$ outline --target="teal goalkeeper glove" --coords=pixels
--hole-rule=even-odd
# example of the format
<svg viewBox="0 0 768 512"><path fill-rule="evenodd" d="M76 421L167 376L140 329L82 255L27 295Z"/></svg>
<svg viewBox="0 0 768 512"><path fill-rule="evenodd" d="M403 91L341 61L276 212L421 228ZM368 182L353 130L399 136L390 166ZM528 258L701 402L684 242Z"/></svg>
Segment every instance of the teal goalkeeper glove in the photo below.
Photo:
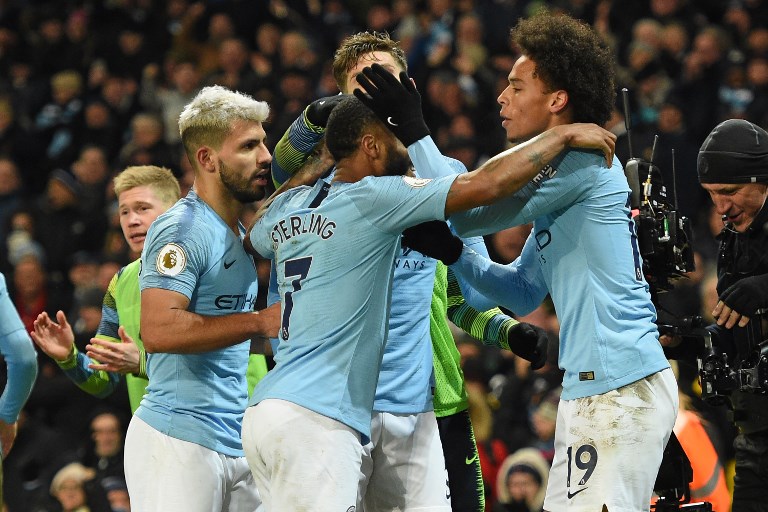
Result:
<svg viewBox="0 0 768 512"><path fill-rule="evenodd" d="M406 72L401 72L398 79L378 63L364 69L357 75L356 79L365 92L358 89L354 89L354 95L374 112L390 130L406 147L426 136L431 135L423 117L420 95Z"/></svg>

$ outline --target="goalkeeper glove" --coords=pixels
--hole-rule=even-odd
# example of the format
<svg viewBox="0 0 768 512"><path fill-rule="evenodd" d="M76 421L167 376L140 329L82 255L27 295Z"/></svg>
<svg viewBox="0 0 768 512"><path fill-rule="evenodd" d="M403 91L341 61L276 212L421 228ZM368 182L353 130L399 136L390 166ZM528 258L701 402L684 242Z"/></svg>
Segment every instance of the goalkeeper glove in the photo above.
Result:
<svg viewBox="0 0 768 512"><path fill-rule="evenodd" d="M398 139L407 147L413 143L431 134L423 118L421 103L421 97L406 72L401 72L398 79L378 63L364 69L357 75L356 79L365 92L358 89L354 89L354 95L374 112Z"/></svg>
<svg viewBox="0 0 768 512"><path fill-rule="evenodd" d="M305 116L307 121L313 126L321 128L325 128L329 117L332 111L345 96L341 94L337 94L337 95L321 98L314 101L307 106L305 110Z"/></svg>
<svg viewBox="0 0 768 512"><path fill-rule="evenodd" d="M508 333L508 338L509 348L517 355L530 362L533 371L543 367L546 362L548 354L548 336L545 330L537 326L528 323L520 322L511 327Z"/></svg>
<svg viewBox="0 0 768 512"><path fill-rule="evenodd" d="M401 242L404 246L408 247L425 255L439 260L446 265L450 265L456 262L459 258L463 249L463 243L461 239L453 234L447 223L443 221L432 220L408 228L403 231Z"/></svg>

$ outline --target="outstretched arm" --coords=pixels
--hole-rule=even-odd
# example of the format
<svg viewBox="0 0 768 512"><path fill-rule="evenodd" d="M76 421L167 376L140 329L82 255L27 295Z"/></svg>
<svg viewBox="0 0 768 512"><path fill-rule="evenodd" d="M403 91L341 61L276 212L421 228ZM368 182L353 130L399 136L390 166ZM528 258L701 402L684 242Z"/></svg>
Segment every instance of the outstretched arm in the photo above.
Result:
<svg viewBox="0 0 768 512"><path fill-rule="evenodd" d="M548 292L546 285L535 260L535 240L529 236L521 254L515 261L507 265L502 265L479 255L470 249L465 248L457 262L450 267L454 272L473 284L476 289L486 297L518 315L525 315L537 308L545 298Z"/></svg>
<svg viewBox="0 0 768 512"><path fill-rule="evenodd" d="M57 322L55 322L43 311L34 322L34 330L30 334L34 341L41 350L54 360L68 378L74 382L83 391L100 398L108 396L114 391L119 383L120 379L119 374L93 369L94 362L85 354L78 351L74 343L75 339L72 329L63 311L57 311Z"/></svg>
<svg viewBox="0 0 768 512"><path fill-rule="evenodd" d="M484 311L479 311L466 303L462 295L456 276L449 267L448 272L448 286L447 290L448 298L448 318L458 327L485 344L510 351L532 363L532 369L541 368L546 362L548 350L548 336L544 330L536 326L520 322L505 314L498 308L494 308Z"/></svg>
<svg viewBox="0 0 768 512"><path fill-rule="evenodd" d="M477 170L462 175L454 181L446 202L446 216L478 206L488 205L513 194L525 185L562 151L569 147L597 150L604 153L608 168L612 164L615 147L616 135L594 124L582 123L556 126L531 139L493 157ZM354 90L355 96L370 108L395 135L409 148L430 135L423 118L420 95L405 72L400 73L399 80L379 64L373 64L356 77L363 90ZM419 176L427 178L441 177L451 173L445 169L445 160L434 158L420 159L409 150L412 159Z"/></svg>

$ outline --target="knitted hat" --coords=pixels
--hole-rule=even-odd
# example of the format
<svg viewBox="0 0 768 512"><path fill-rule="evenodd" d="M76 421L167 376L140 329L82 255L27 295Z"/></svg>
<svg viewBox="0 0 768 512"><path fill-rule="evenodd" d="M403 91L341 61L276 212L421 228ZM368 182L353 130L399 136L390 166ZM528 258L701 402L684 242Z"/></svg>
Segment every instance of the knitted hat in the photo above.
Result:
<svg viewBox="0 0 768 512"><path fill-rule="evenodd" d="M740 119L730 119L719 124L711 131L702 145L698 154L698 163L697 168L700 183L721 183L725 184L742 183L768 182L768 132L756 125L748 121Z"/></svg>

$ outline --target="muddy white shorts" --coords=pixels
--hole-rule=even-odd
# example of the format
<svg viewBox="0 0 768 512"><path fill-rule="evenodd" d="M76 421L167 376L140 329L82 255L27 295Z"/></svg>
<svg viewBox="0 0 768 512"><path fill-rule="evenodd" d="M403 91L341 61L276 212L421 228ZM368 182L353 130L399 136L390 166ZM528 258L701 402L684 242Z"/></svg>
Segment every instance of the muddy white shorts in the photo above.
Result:
<svg viewBox="0 0 768 512"><path fill-rule="evenodd" d="M653 488L666 444L672 432L678 409L678 388L671 369L666 369L635 382L604 394L569 400L561 400L558 407L555 438L555 454L547 488L544 510L554 512L569 511L600 512L606 505L609 512L636 512L649 510Z"/></svg>

